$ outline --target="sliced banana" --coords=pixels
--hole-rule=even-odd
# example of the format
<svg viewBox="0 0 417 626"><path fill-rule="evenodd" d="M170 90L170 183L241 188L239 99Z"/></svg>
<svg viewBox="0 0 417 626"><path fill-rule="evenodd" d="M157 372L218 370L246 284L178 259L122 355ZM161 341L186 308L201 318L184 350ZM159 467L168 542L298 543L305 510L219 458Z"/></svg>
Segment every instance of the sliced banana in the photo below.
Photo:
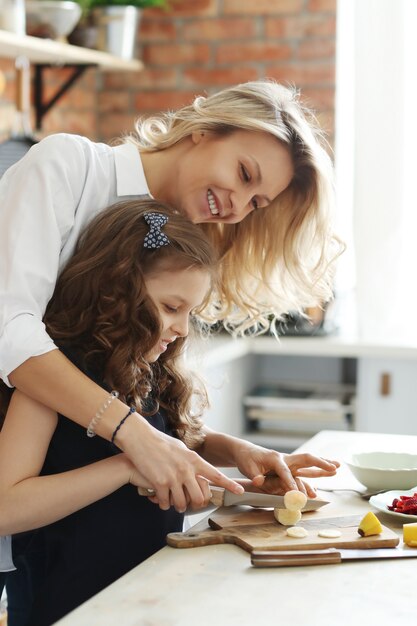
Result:
<svg viewBox="0 0 417 626"><path fill-rule="evenodd" d="M307 501L307 497L304 493L297 490L291 490L286 492L284 496L284 504L286 509L293 511L301 510L305 505Z"/></svg>
<svg viewBox="0 0 417 626"><path fill-rule="evenodd" d="M274 515L276 520L281 524L285 526L292 526L296 524L301 518L301 513L299 510L293 511L286 509L274 509Z"/></svg>
<svg viewBox="0 0 417 626"><path fill-rule="evenodd" d="M342 535L341 531L334 529L323 529L318 531L318 536L324 538L338 538Z"/></svg>
<svg viewBox="0 0 417 626"><path fill-rule="evenodd" d="M309 533L306 529L302 527L295 526L293 527L287 528L286 533L289 537L296 538L303 538L307 537Z"/></svg>

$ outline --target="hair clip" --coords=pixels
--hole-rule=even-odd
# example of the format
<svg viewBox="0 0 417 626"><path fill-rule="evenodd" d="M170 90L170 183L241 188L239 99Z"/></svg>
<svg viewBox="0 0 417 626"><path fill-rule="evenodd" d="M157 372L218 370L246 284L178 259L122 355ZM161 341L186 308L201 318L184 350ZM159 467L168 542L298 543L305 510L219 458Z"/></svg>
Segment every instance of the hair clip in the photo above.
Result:
<svg viewBox="0 0 417 626"><path fill-rule="evenodd" d="M144 219L149 226L149 231L144 239L143 246L144 248L153 249L157 249L170 243L169 238L161 231L161 227L165 225L168 221L168 217L162 213L152 212L144 213Z"/></svg>

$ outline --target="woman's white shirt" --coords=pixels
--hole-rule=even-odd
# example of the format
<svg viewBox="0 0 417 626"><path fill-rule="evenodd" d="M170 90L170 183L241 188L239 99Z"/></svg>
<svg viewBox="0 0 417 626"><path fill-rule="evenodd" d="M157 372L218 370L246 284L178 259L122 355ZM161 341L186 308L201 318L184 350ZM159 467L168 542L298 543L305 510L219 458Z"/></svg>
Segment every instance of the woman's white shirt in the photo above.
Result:
<svg viewBox="0 0 417 626"><path fill-rule="evenodd" d="M0 181L0 376L9 386L8 375L30 357L43 354L56 348L46 331L42 320L46 307L53 293L58 274L71 256L81 232L94 216L108 206L116 202L150 195L137 147L129 142L116 147L92 142L84 137L66 134L56 134L46 138L31 148L25 157L7 171Z"/></svg>

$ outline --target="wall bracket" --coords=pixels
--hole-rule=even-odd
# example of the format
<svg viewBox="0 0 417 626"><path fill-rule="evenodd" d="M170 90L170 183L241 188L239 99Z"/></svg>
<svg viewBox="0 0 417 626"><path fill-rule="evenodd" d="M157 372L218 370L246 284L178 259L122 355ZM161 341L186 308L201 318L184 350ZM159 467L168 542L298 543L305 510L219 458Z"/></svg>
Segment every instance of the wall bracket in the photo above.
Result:
<svg viewBox="0 0 417 626"><path fill-rule="evenodd" d="M64 64L59 67L69 67L73 69L72 73L69 77L57 90L54 95L52 95L48 101L44 101L44 69L56 67L50 64L34 64L35 71L34 82L34 103L36 115L36 130L40 130L42 126L42 122L45 115L59 100L84 73L87 68L96 67L96 64Z"/></svg>

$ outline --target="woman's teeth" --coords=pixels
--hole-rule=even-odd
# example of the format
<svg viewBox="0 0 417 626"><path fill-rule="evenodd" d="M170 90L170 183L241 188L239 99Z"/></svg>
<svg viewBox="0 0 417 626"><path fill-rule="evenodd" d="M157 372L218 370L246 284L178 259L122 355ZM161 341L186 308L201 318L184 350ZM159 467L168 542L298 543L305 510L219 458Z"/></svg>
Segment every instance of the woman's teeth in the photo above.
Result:
<svg viewBox="0 0 417 626"><path fill-rule="evenodd" d="M219 213L215 199L210 189L209 189L207 193L208 202L210 211L213 215L218 215Z"/></svg>

